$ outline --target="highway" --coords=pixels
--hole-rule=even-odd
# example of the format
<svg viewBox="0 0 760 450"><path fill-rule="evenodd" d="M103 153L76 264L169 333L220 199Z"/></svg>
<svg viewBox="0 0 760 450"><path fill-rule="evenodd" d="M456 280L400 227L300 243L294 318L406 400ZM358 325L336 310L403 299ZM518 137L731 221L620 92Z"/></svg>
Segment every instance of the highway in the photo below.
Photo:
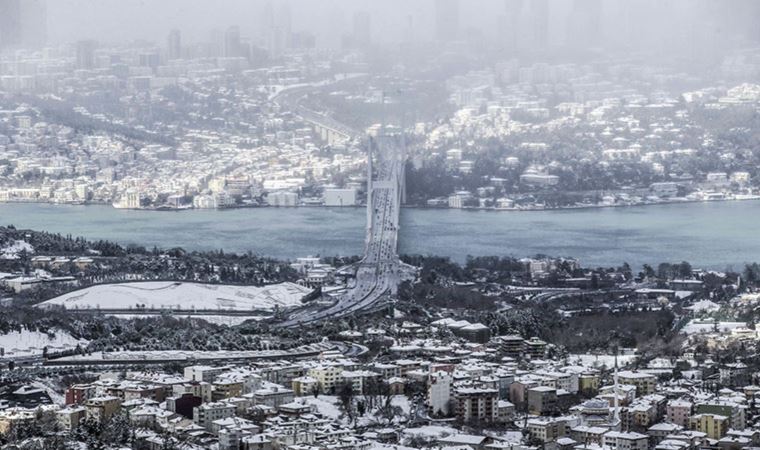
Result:
<svg viewBox="0 0 760 450"><path fill-rule="evenodd" d="M337 295L330 306L319 309L307 307L294 311L287 320L275 325L281 327L290 328L348 315L359 311L370 310L394 294L400 281L409 275L409 270L398 259L398 237L399 219L404 180L405 154L403 139L400 135L382 134L368 144L377 148L376 157L369 166L374 168L374 175L370 183L367 206L368 222L364 256L356 266L354 282L342 293Z"/></svg>
<svg viewBox="0 0 760 450"><path fill-rule="evenodd" d="M358 77L351 77L334 80L326 80L319 82L294 86L283 90L272 96L270 100L281 106L284 110L292 112L306 122L311 124L317 128L323 128L331 130L340 135L348 139L352 139L361 136L361 133L349 126L331 117L304 107L301 102L307 94L320 90L338 85L343 82L356 79Z"/></svg>

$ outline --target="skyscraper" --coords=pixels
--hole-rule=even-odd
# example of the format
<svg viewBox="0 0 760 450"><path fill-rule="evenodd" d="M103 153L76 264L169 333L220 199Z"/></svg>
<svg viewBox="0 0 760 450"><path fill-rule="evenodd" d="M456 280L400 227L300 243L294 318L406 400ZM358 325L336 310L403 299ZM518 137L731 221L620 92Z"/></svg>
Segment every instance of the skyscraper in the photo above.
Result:
<svg viewBox="0 0 760 450"><path fill-rule="evenodd" d="M535 49L545 49L548 44L549 26L549 11L548 0L532 0L530 3L531 7L531 11L533 34L533 45Z"/></svg>
<svg viewBox="0 0 760 450"><path fill-rule="evenodd" d="M270 57L276 59L282 55L286 46L286 41L285 32L282 27L275 25L268 30L267 39L267 49Z"/></svg>
<svg viewBox="0 0 760 450"><path fill-rule="evenodd" d="M47 9L45 0L0 0L0 47L25 47L32 48L44 45L47 35Z"/></svg>
<svg viewBox="0 0 760 450"><path fill-rule="evenodd" d="M241 56L241 50L240 31L239 27L235 26L231 26L224 32L223 53L224 57L236 57Z"/></svg>
<svg viewBox="0 0 760 450"><path fill-rule="evenodd" d="M574 0L568 19L568 24L566 30L566 44L575 48L584 49L600 44L600 29L601 25L600 21L602 5L600 0Z"/></svg>
<svg viewBox="0 0 760 450"><path fill-rule="evenodd" d="M0 0L0 47L8 47L20 45L21 33L21 9L20 0Z"/></svg>
<svg viewBox="0 0 760 450"><path fill-rule="evenodd" d="M504 22L500 24L500 30L502 30L500 34L504 47L509 51L514 51L518 46L518 42L520 18L522 13L523 4L523 0L504 0Z"/></svg>
<svg viewBox="0 0 760 450"><path fill-rule="evenodd" d="M435 37L437 41L444 42L456 39L459 31L459 5L458 0L436 0L435 7Z"/></svg>
<svg viewBox="0 0 760 450"><path fill-rule="evenodd" d="M269 1L265 6L263 17L263 27L266 46L270 57L275 58L280 58L286 49L292 46L292 20L290 7L287 2L278 5L276 10Z"/></svg>
<svg viewBox="0 0 760 450"><path fill-rule="evenodd" d="M167 40L167 56L169 60L178 59L182 57L181 38L181 33L178 29L174 29L170 31Z"/></svg>
<svg viewBox="0 0 760 450"><path fill-rule="evenodd" d="M371 15L366 11L359 11L354 14L353 21L353 36L354 44L358 46L368 46L371 42Z"/></svg>
<svg viewBox="0 0 760 450"><path fill-rule="evenodd" d="M27 48L36 48L41 47L46 43L47 37L47 5L46 0L22 0L21 3L21 45Z"/></svg>
<svg viewBox="0 0 760 450"><path fill-rule="evenodd" d="M76 64L78 69L89 70L95 68L95 49L97 45L96 41L90 40L81 40L76 43Z"/></svg>

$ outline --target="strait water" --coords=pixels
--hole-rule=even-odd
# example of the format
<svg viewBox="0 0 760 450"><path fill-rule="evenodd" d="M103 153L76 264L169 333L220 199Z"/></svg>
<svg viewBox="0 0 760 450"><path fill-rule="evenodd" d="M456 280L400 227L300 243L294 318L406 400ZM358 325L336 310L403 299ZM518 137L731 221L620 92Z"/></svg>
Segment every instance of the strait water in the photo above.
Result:
<svg viewBox="0 0 760 450"><path fill-rule="evenodd" d="M627 262L637 269L644 263L689 261L696 266L722 270L728 268L740 269L745 262L760 261L760 201L733 201L632 207L520 212L435 209L402 209L400 244L402 253L448 256L461 262L469 255L510 255L520 257L541 254L576 257L586 266L610 266ZM125 244L205 250L248 251L283 259L312 255L354 255L362 253L366 215L363 208L264 208L224 210L194 210L175 212L121 210L99 205L0 204L0 224L86 237L91 240L106 239Z"/></svg>

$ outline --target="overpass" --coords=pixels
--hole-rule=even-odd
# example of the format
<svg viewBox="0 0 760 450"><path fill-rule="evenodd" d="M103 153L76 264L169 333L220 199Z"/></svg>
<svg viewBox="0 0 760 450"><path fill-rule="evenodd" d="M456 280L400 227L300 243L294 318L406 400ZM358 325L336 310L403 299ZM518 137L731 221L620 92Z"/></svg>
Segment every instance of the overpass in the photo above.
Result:
<svg viewBox="0 0 760 450"><path fill-rule="evenodd" d="M300 105L296 110L297 115L303 120L311 125L315 133L319 136L321 140L331 145L344 141L351 140L360 135L357 131L343 124L328 116L308 109Z"/></svg>
<svg viewBox="0 0 760 450"><path fill-rule="evenodd" d="M295 311L284 321L274 326L290 328L348 315L359 312L377 309L397 293L398 283L411 277L414 269L400 262L398 255L398 237L400 209L404 194L404 175L406 156L404 139L401 133L390 133L385 130L377 137L368 141L367 222L364 257L354 266L355 277L345 291L335 296L331 304L323 308L308 306Z"/></svg>
<svg viewBox="0 0 760 450"><path fill-rule="evenodd" d="M311 125L315 133L325 142L332 145L338 142L354 139L361 136L360 132L342 123L327 115L317 112L305 107L300 104L301 100L309 93L345 81L356 78L357 77L332 81L325 81L316 83L296 85L282 90L271 97L271 100L286 109L291 111L305 122Z"/></svg>

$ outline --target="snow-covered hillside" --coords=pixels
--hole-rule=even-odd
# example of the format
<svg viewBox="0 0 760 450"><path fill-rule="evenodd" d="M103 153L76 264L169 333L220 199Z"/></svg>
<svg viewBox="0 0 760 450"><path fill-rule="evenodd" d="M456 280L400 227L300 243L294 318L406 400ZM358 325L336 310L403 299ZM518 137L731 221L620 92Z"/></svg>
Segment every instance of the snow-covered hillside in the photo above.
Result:
<svg viewBox="0 0 760 450"><path fill-rule="evenodd" d="M25 250L26 252L31 254L34 253L34 249L32 245L22 240L17 240L0 244L0 259L18 259L18 254Z"/></svg>
<svg viewBox="0 0 760 450"><path fill-rule="evenodd" d="M15 331L0 335L0 348L4 348L4 357L16 357L38 355L42 354L45 346L51 352L73 349L79 344L83 347L87 345L89 341L76 339L66 332L61 330L54 330L55 336L52 337L45 333L37 331L30 331L25 329L19 332Z"/></svg>
<svg viewBox="0 0 760 450"><path fill-rule="evenodd" d="M312 291L308 288L292 283L284 283L260 287L248 286L216 285L181 282L137 282L94 286L66 294L44 302L40 306L60 305L70 309L137 309L139 304L148 309L155 308L193 310L238 310L242 311L261 310L271 311L277 306L282 308L299 305L302 298Z"/></svg>

